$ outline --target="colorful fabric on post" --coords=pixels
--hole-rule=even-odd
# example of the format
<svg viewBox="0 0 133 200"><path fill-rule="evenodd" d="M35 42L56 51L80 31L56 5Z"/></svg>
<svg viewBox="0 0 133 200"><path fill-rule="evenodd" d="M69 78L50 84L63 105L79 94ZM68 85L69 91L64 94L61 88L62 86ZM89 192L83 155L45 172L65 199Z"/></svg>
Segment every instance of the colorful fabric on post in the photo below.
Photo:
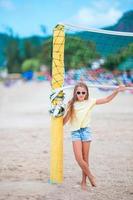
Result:
<svg viewBox="0 0 133 200"><path fill-rule="evenodd" d="M59 117L64 115L65 111L65 105L63 101L64 101L65 95L64 91L54 91L50 96L51 103L50 114L54 117Z"/></svg>

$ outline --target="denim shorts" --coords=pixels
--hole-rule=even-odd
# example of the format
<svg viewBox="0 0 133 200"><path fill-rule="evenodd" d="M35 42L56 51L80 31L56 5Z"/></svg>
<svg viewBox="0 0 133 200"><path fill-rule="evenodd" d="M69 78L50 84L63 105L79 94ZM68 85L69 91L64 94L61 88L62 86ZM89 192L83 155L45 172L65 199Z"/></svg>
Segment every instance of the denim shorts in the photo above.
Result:
<svg viewBox="0 0 133 200"><path fill-rule="evenodd" d="M87 127L83 128L78 129L80 130L73 131L72 130L71 135L72 141L82 140L80 141L92 141L92 135L91 128L90 127Z"/></svg>

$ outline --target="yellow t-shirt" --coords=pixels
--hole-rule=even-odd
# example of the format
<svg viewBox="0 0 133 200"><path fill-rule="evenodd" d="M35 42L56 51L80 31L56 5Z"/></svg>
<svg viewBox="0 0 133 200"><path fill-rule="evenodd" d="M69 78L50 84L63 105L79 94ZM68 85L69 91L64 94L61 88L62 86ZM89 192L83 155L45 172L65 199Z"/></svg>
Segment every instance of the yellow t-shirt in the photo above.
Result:
<svg viewBox="0 0 133 200"><path fill-rule="evenodd" d="M96 99L88 99L90 100L85 100L80 102L78 101L74 103L74 116L70 123L71 123L71 130L73 131L77 130L81 128L90 127L91 115L92 108L93 108L95 104L96 106Z"/></svg>

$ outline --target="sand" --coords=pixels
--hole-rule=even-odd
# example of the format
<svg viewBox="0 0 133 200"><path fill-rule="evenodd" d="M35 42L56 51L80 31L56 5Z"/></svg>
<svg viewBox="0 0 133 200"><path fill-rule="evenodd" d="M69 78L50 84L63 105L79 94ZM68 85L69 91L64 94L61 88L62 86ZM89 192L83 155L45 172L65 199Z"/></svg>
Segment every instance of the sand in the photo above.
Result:
<svg viewBox="0 0 133 200"><path fill-rule="evenodd" d="M49 164L50 160L49 156L50 148L50 119L48 111L49 102L50 86L48 82L38 83L32 82L26 83L18 82L18 83L8 88L0 84L0 200L75 200L79 199L86 200L90 199L97 200L129 200L133 199L133 95L126 93L119 94L111 103L95 107L92 114L92 119L93 141L91 144L90 165L92 171L95 175L97 180L97 188L92 188L88 181L88 190L86 191L81 190L80 186L81 176L81 171L74 158L71 141L69 125L64 128L64 180L62 184L57 184L53 185L49 184ZM91 94L95 97L100 97L106 95L106 93L93 91L92 89Z"/></svg>

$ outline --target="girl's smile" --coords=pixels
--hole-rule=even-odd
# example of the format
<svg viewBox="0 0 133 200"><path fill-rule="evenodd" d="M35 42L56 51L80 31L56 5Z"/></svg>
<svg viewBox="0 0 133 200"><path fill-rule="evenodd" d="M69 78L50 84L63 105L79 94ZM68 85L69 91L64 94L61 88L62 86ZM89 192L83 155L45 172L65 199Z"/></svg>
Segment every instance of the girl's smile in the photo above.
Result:
<svg viewBox="0 0 133 200"><path fill-rule="evenodd" d="M79 101L84 101L87 94L87 92L85 88L83 87L78 87L76 93L78 102Z"/></svg>

